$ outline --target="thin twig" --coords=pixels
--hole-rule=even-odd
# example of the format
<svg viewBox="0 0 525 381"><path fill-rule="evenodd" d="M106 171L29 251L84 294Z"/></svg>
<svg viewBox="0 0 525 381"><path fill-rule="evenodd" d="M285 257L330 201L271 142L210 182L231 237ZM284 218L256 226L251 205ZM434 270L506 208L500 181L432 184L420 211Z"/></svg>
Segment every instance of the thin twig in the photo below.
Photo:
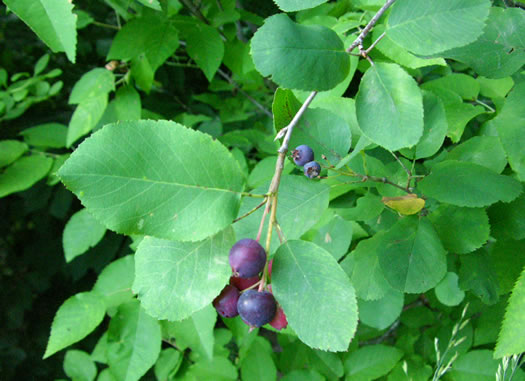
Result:
<svg viewBox="0 0 525 381"><path fill-rule="evenodd" d="M117 26L116 26L109 24L101 22L95 20L91 22L93 23L91 24L102 27L116 30L120 30L121 29Z"/></svg>
<svg viewBox="0 0 525 381"><path fill-rule="evenodd" d="M272 200L269 198L267 201L265 209L263 213L258 231L258 233L256 237L256 241L259 243L262 232L266 216L269 212L270 205Z"/></svg>
<svg viewBox="0 0 525 381"><path fill-rule="evenodd" d="M247 93L242 89L238 83L225 72L219 68L216 72L225 79L231 84L244 96L253 104L258 108L264 113L271 118L273 118L273 114L265 107Z"/></svg>
<svg viewBox="0 0 525 381"><path fill-rule="evenodd" d="M389 151L391 154L400 165L403 169L406 172L408 181L406 189L407 187L407 190L410 186L410 182L412 177L412 173L411 172L404 164L394 152L390 151Z"/></svg>
<svg viewBox="0 0 525 381"><path fill-rule="evenodd" d="M385 4L373 17L370 21L361 32L357 38L350 46L346 51L346 52L350 53L353 49L363 43L364 38L365 38L372 28L386 11L396 0L388 0Z"/></svg>
<svg viewBox="0 0 525 381"><path fill-rule="evenodd" d="M263 201L254 208L243 215L235 219L233 222L234 223L242 219L247 217L252 214L256 211L266 203L268 199L266 197Z"/></svg>
<svg viewBox="0 0 525 381"><path fill-rule="evenodd" d="M385 37L386 33L384 31L370 46L370 47L365 50L364 52L368 57L369 52Z"/></svg>
<svg viewBox="0 0 525 381"><path fill-rule="evenodd" d="M284 136L285 138L281 147L278 152L287 151L288 147L289 140L290 140L293 129L298 123L301 118L317 94L317 91L313 91L308 97L303 104L290 123L286 127L282 128L276 136L274 140L275 141L283 137Z"/></svg>

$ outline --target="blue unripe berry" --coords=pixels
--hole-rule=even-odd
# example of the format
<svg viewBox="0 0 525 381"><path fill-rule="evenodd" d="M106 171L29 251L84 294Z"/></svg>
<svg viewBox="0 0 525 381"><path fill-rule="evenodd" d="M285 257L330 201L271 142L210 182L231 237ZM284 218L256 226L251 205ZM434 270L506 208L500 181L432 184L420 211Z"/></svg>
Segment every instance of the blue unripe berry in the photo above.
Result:
<svg viewBox="0 0 525 381"><path fill-rule="evenodd" d="M314 153L312 149L308 146L306 145L301 145L296 148L296 149L292 151L292 157L296 165L302 166L309 162L313 161L314 159Z"/></svg>
<svg viewBox="0 0 525 381"><path fill-rule="evenodd" d="M259 292L255 290L248 290L243 292L238 300L237 309L243 321L247 324L253 327L260 327L272 321L276 314L277 310L277 304L274 297L270 292L266 291Z"/></svg>
<svg viewBox="0 0 525 381"><path fill-rule="evenodd" d="M313 178L319 176L321 169L320 164L314 161L313 161L306 163L304 166L304 174L309 178Z"/></svg>

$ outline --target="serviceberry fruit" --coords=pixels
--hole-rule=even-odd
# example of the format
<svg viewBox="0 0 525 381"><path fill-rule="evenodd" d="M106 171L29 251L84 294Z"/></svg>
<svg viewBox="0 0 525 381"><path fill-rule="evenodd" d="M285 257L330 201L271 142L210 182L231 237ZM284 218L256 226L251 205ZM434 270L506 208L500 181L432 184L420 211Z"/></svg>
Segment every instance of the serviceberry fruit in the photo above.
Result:
<svg viewBox="0 0 525 381"><path fill-rule="evenodd" d="M246 278L254 277L259 274L263 269L266 262L266 253L264 249L257 241L250 239L240 239L231 249L229 255L229 262L235 277Z"/></svg>
<svg viewBox="0 0 525 381"><path fill-rule="evenodd" d="M269 324L274 328L280 331L281 330L287 327L288 324L285 313L281 307L278 307L275 316L271 322Z"/></svg>
<svg viewBox="0 0 525 381"><path fill-rule="evenodd" d="M238 315L237 305L240 294L239 290L235 287L231 285L227 285L221 292L213 301L213 305L221 316L228 318L234 317Z"/></svg>
<svg viewBox="0 0 525 381"><path fill-rule="evenodd" d="M256 276L248 278L243 278L232 276L230 278L230 285L234 286L241 291L246 289L254 285L260 281L260 277Z"/></svg>
<svg viewBox="0 0 525 381"><path fill-rule="evenodd" d="M314 161L313 161L306 163L304 166L304 174L309 178L313 178L319 176L321 169L320 164Z"/></svg>
<svg viewBox="0 0 525 381"><path fill-rule="evenodd" d="M240 316L245 323L253 327L260 327L272 321L276 314L277 306L276 302L271 292L265 291L248 290L242 293L238 301L237 308Z"/></svg>
<svg viewBox="0 0 525 381"><path fill-rule="evenodd" d="M292 151L292 156L293 160L297 165L302 166L309 162L313 161L314 159L314 153L312 149L308 146L306 145L301 145L296 148L296 149Z"/></svg>

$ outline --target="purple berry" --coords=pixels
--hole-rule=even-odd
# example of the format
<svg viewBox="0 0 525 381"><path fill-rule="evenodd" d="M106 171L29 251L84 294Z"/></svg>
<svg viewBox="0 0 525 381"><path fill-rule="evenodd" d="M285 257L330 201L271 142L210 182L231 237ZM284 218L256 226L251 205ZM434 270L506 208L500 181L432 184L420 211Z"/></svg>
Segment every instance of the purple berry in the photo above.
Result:
<svg viewBox="0 0 525 381"><path fill-rule="evenodd" d="M243 278L231 276L230 279L230 283L231 285L236 287L237 289L241 291L251 287L258 283L260 281L260 277L258 276L247 278Z"/></svg>
<svg viewBox="0 0 525 381"><path fill-rule="evenodd" d="M304 174L309 178L313 178L319 176L321 169L320 164L314 161L311 161L304 165Z"/></svg>
<svg viewBox="0 0 525 381"><path fill-rule="evenodd" d="M292 157L296 165L302 166L309 162L313 161L314 159L314 153L312 149L308 146L306 145L300 145L293 151L292 152Z"/></svg>
<svg viewBox="0 0 525 381"><path fill-rule="evenodd" d="M237 308L240 316L245 323L253 327L260 327L272 321L276 314L277 306L276 302L273 296L270 292L266 291L259 292L255 290L249 290L242 293L238 301Z"/></svg>
<svg viewBox="0 0 525 381"><path fill-rule="evenodd" d="M284 312L281 307L278 307L277 311L275 315L275 316L270 323L271 326L279 331L287 327L288 324L286 316Z"/></svg>
<svg viewBox="0 0 525 381"><path fill-rule="evenodd" d="M233 286L227 285L221 292L213 301L213 305L221 316L228 318L234 317L238 315L237 305L240 294L239 290Z"/></svg>
<svg viewBox="0 0 525 381"><path fill-rule="evenodd" d="M241 239L231 249L229 255L229 262L235 277L246 278L254 277L259 274L264 268L266 261L266 253L264 249L257 241L250 239Z"/></svg>

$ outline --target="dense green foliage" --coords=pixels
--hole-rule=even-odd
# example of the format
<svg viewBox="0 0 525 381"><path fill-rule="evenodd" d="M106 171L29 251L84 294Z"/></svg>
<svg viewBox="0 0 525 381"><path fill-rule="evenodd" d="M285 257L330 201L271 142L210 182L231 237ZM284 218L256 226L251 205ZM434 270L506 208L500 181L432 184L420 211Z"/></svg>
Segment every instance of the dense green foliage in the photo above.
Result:
<svg viewBox="0 0 525 381"><path fill-rule="evenodd" d="M0 59L0 271L1 298L0 375L1 379L146 380L437 380L524 380L520 354L525 351L525 150L525 2L506 0L334 0L102 0L3 0L0 29L4 42ZM235 242L243 238L256 239L260 239L273 263L271 276L262 275L287 317L288 327L279 332L268 325L252 330L239 318L221 318L211 304L232 275L227 253ZM303 144L310 146L322 168L320 177L308 179L290 157L290 149ZM288 126L290 142L287 148L276 135ZM282 167L279 163L284 149L289 149Z"/></svg>

